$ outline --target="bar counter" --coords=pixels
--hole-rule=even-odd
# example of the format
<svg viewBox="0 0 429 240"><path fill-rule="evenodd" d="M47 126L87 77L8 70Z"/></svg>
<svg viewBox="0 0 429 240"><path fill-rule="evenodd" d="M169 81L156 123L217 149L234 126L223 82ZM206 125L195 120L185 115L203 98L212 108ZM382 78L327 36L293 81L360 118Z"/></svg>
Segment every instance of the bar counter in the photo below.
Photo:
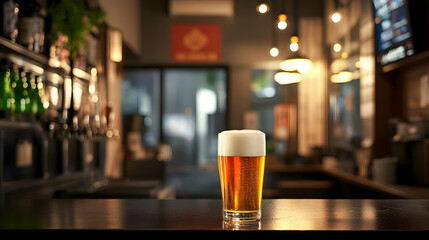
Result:
<svg viewBox="0 0 429 240"><path fill-rule="evenodd" d="M58 233L63 231L48 231L52 230L79 230L104 233L130 232L141 231L156 231L160 233L176 231L183 233L193 233L202 231L186 231L190 230L200 230L225 233L238 232L249 232L302 235L316 234L375 234L379 233L397 235L403 233L407 236L429 230L429 200L407 199L263 199L262 206L262 218L259 224L251 225L241 228L248 231L231 231L238 229L224 224L222 220L222 203L220 199L179 199L171 200L137 199L47 199L42 200L26 200L5 204L0 213L0 229L12 231L19 230L25 230L37 233L53 232Z"/></svg>

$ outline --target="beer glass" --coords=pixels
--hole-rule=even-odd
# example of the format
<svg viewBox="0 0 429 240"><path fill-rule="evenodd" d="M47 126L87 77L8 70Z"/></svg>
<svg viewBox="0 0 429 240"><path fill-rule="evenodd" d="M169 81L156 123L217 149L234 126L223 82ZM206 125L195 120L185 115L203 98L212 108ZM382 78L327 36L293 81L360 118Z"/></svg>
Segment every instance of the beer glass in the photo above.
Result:
<svg viewBox="0 0 429 240"><path fill-rule="evenodd" d="M232 130L228 131L224 131L218 134L218 161L222 195L223 211L223 217L225 221L243 222L244 221L259 221L261 217L261 207L262 193L266 151L265 146L265 134L257 130Z"/></svg>

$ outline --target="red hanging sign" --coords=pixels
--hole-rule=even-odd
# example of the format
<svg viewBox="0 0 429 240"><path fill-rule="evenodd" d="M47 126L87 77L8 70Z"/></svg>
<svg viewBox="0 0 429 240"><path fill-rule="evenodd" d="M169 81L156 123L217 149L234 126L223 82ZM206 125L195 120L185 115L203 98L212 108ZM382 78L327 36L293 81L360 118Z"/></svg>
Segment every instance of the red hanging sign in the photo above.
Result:
<svg viewBox="0 0 429 240"><path fill-rule="evenodd" d="M220 26L217 24L173 24L171 27L171 56L173 62L218 62L220 59Z"/></svg>

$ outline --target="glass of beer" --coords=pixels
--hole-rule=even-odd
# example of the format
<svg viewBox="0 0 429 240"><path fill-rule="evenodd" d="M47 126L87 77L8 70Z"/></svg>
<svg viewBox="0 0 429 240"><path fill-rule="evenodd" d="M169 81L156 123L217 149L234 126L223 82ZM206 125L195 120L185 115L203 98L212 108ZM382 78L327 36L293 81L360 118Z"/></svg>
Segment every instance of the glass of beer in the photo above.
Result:
<svg viewBox="0 0 429 240"><path fill-rule="evenodd" d="M257 130L231 130L229 131L224 131L218 134L218 161L222 195L223 211L223 217L225 221L240 222L259 221L261 217L261 206L262 194L266 152L265 145L265 134Z"/></svg>

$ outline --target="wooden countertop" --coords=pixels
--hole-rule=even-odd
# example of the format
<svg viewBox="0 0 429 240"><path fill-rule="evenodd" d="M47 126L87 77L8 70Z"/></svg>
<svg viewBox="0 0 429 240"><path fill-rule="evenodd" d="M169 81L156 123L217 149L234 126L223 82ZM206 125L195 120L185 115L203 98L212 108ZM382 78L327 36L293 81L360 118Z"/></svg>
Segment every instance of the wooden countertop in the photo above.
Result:
<svg viewBox="0 0 429 240"><path fill-rule="evenodd" d="M18 201L5 205L0 212L0 230L88 230L95 231L100 230L151 231L218 230L233 230L229 227L224 225L222 218L222 203L220 199L193 199L171 200L137 199L47 199ZM370 199L330 199L263 199L262 206L262 217L260 225L248 226L247 230L270 231L298 234L303 234L307 231L321 233L334 232L343 234L348 231L373 234L377 232L397 234L401 232L411 233L429 230L429 200L407 199L392 199L388 200Z"/></svg>

